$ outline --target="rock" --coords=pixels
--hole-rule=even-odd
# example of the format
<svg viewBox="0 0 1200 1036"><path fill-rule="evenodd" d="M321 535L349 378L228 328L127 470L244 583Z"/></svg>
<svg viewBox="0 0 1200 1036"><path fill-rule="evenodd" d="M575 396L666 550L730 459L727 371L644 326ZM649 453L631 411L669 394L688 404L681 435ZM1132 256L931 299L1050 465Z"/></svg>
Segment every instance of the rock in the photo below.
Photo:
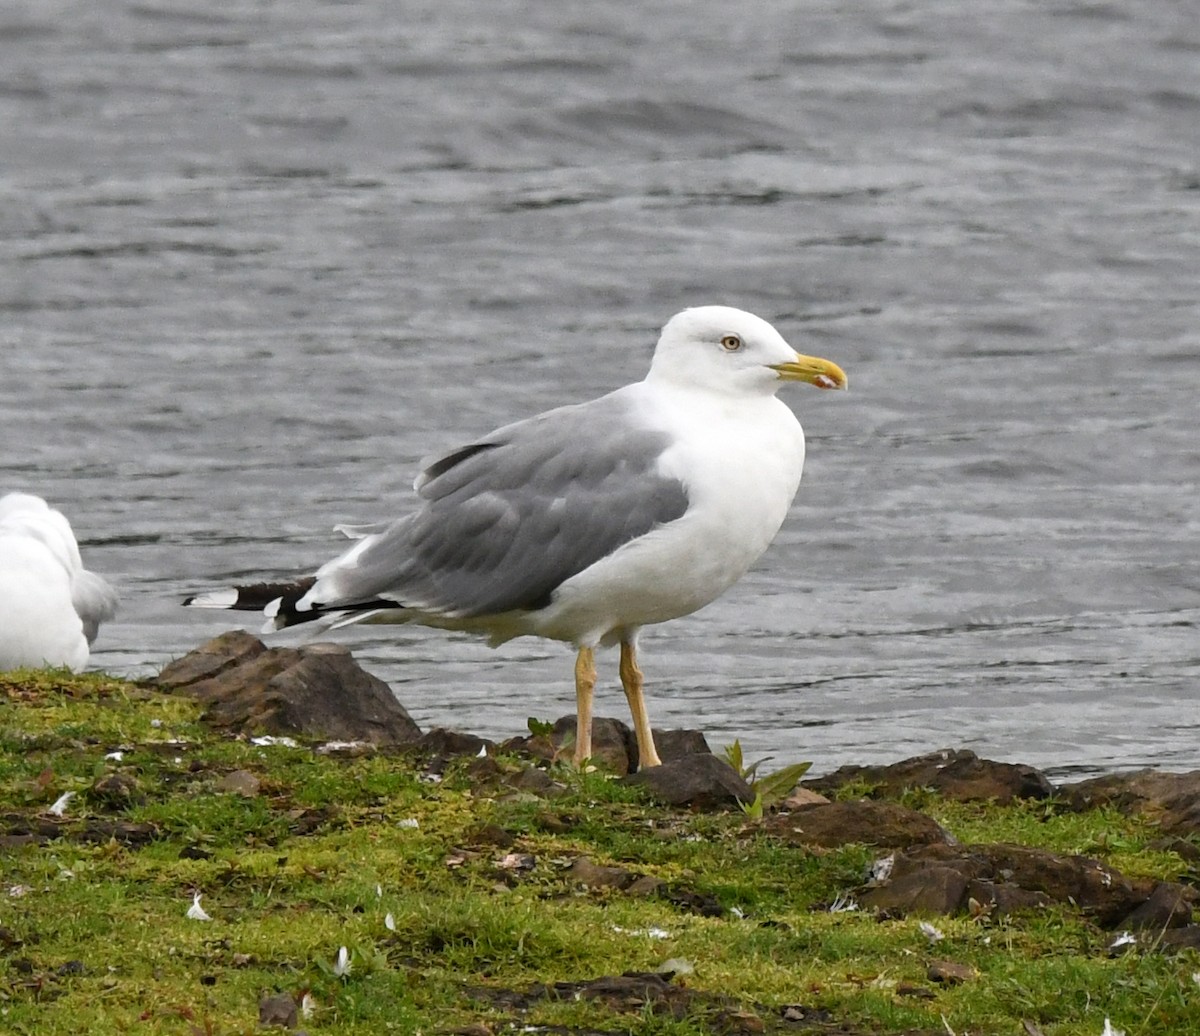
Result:
<svg viewBox="0 0 1200 1036"><path fill-rule="evenodd" d="M215 726L240 732L306 736L323 740L364 741L389 747L408 744L420 737L420 731L385 683L361 669L344 646L331 644L312 644L299 649L279 647L268 648L247 633L225 633L165 668L156 682L161 689L189 694L206 704L204 719Z"/></svg>
<svg viewBox="0 0 1200 1036"><path fill-rule="evenodd" d="M504 775L504 770L493 756L489 755L473 757L465 766L464 773L476 788L488 787L497 784Z"/></svg>
<svg viewBox="0 0 1200 1036"><path fill-rule="evenodd" d="M298 1005L290 994L283 993L261 998L259 1005L259 1026L280 1026L290 1029L294 1029L298 1021Z"/></svg>
<svg viewBox="0 0 1200 1036"><path fill-rule="evenodd" d="M1130 773L1110 775L1063 786L1059 791L1071 808L1079 811L1108 806L1128 815L1136 814L1146 816L1156 821L1164 835L1188 836L1200 833L1200 770L1183 773L1171 773L1152 770L1143 770Z"/></svg>
<svg viewBox="0 0 1200 1036"><path fill-rule="evenodd" d="M931 981L946 985L960 984L975 979L977 975L976 971L968 965L946 960L938 960L930 963L927 969L927 978Z"/></svg>
<svg viewBox="0 0 1200 1036"><path fill-rule="evenodd" d="M615 775L622 776L636 768L637 749L634 733L624 722L608 717L594 717L592 725L592 762ZM568 758L572 755L575 743L576 717L572 715L559 718L555 723L550 737L558 758Z"/></svg>
<svg viewBox="0 0 1200 1036"><path fill-rule="evenodd" d="M226 774L215 783L214 788L217 792L238 795L248 798L256 797L259 793L261 784L259 778L249 771L244 769L239 769Z"/></svg>
<svg viewBox="0 0 1200 1036"><path fill-rule="evenodd" d="M639 764L636 738L631 728L623 721L610 717L593 717L592 732L592 762L618 777L637 771ZM572 757L575 742L576 716L570 715L556 720L549 734L537 734L512 738L501 746L502 751L528 755L541 761L552 762ZM653 730L655 742L660 758L666 763L691 755L712 753L703 734L696 730Z"/></svg>
<svg viewBox="0 0 1200 1036"><path fill-rule="evenodd" d="M907 789L932 788L946 798L962 801L996 801L1004 805L1016 799L1041 799L1054 795L1054 787L1041 772L1030 766L980 759L973 751L945 749L885 766L844 766L828 775L802 782L806 788L830 795L848 783L865 783L873 786L872 798L899 798Z"/></svg>
<svg viewBox="0 0 1200 1036"><path fill-rule="evenodd" d="M930 988L906 981L900 981L897 985L895 990L897 996L914 998L919 999L936 999L937 994Z"/></svg>
<svg viewBox="0 0 1200 1036"><path fill-rule="evenodd" d="M684 758L692 755L713 754L703 732L693 729L670 729L668 730L654 730L653 735L657 752L664 763Z"/></svg>
<svg viewBox="0 0 1200 1036"><path fill-rule="evenodd" d="M660 895L673 905L696 915L706 917L724 917L727 911L713 896L677 886L668 886Z"/></svg>
<svg viewBox="0 0 1200 1036"><path fill-rule="evenodd" d="M651 875L642 875L632 882L625 890L630 896L637 896L650 897L666 892L667 886L664 880Z"/></svg>
<svg viewBox="0 0 1200 1036"><path fill-rule="evenodd" d="M454 757L466 755L477 756L495 747L493 742L472 734L459 732L445 728L436 727L422 735L409 746L415 752L445 763Z"/></svg>
<svg viewBox="0 0 1200 1036"><path fill-rule="evenodd" d="M517 791L541 798L555 798L566 794L568 790L565 785L555 781L544 771L535 766L530 766L516 773L503 777L503 783Z"/></svg>
<svg viewBox="0 0 1200 1036"><path fill-rule="evenodd" d="M467 843L472 847L489 846L504 849L510 849L515 843L517 837L495 823L483 823L469 828L465 834Z"/></svg>
<svg viewBox="0 0 1200 1036"><path fill-rule="evenodd" d="M860 800L853 802L833 802L813 804L768 818L764 825L766 831L794 844L814 845L833 848L848 844L863 844L885 848L903 848L914 845L934 843L947 844L952 837L928 816L893 803Z"/></svg>
<svg viewBox="0 0 1200 1036"><path fill-rule="evenodd" d="M1171 953L1186 949L1200 952L1200 924L1167 930L1155 942L1154 947Z"/></svg>
<svg viewBox="0 0 1200 1036"><path fill-rule="evenodd" d="M623 779L628 783L644 786L654 798L674 806L685 806L701 810L730 808L739 804L754 802L754 792L729 764L713 755L700 754L687 756L642 770Z"/></svg>
<svg viewBox="0 0 1200 1036"><path fill-rule="evenodd" d="M1000 843L972 847L972 851L985 859L989 877L1014 884L1025 890L1043 893L1058 903L1073 903L1095 917L1103 925L1112 926L1147 894L1138 889L1122 874L1098 861L1084 856L1060 854L1036 848Z"/></svg>
<svg viewBox="0 0 1200 1036"><path fill-rule="evenodd" d="M907 916L911 914L940 915L952 915L960 909L966 898L967 880L959 870L946 866L928 866L892 879L879 887L867 890L859 898L859 904L864 908L892 915Z"/></svg>
<svg viewBox="0 0 1200 1036"><path fill-rule="evenodd" d="M570 879L582 885L592 888L610 888L624 889L631 886L638 877L625 868L597 864L588 857L582 855L573 861L567 872Z"/></svg>
<svg viewBox="0 0 1200 1036"><path fill-rule="evenodd" d="M82 832L76 834L81 841L103 844L112 840L122 844L139 846L148 844L159 836L158 828L150 823L121 820L111 821L100 819L89 819L85 824Z"/></svg>
<svg viewBox="0 0 1200 1036"><path fill-rule="evenodd" d="M105 774L97 778L90 790L90 796L93 800L110 805L123 806L143 802L144 798L140 791L140 786L135 777L124 773L115 772Z"/></svg>
<svg viewBox="0 0 1200 1036"><path fill-rule="evenodd" d="M1059 854L1039 849L1001 843L966 846L931 844L895 853L890 878L860 896L861 905L898 914L913 912L952 914L965 910L974 899L977 909L994 914L1055 903L1074 904L1106 926L1115 925L1150 897L1154 886L1131 881L1118 872L1088 857Z"/></svg>
<svg viewBox="0 0 1200 1036"><path fill-rule="evenodd" d="M1200 846L1184 838L1176 836L1168 836L1156 839L1148 844L1148 848L1166 852L1173 852L1186 862L1193 864L1200 863Z"/></svg>
<svg viewBox="0 0 1200 1036"><path fill-rule="evenodd" d="M1171 928L1181 928L1191 923L1194 906L1200 898L1196 889L1173 882L1158 882L1149 897L1132 910L1117 926L1122 929L1162 931Z"/></svg>
<svg viewBox="0 0 1200 1036"><path fill-rule="evenodd" d="M983 914L996 919L1018 912L1028 911L1046 907L1053 903L1051 897L1044 892L1022 888L1009 882L984 879L972 879L967 886L967 912Z"/></svg>
<svg viewBox="0 0 1200 1036"><path fill-rule="evenodd" d="M234 630L217 636L186 655L167 664L154 682L161 689L170 690L213 678L228 670L239 666L268 650L261 640L244 631Z"/></svg>
<svg viewBox="0 0 1200 1036"><path fill-rule="evenodd" d="M797 787L780 805L781 810L792 811L805 806L830 803L830 799L823 794L804 787Z"/></svg>

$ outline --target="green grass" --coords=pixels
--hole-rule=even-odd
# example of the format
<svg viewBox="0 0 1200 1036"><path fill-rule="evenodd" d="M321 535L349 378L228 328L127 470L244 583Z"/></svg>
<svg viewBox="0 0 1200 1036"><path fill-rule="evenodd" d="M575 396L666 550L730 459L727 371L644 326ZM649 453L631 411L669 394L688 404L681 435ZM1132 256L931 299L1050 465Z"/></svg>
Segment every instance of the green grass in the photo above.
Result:
<svg viewBox="0 0 1200 1036"><path fill-rule="evenodd" d="M807 1030L779 1018L785 1004L824 1012L847 1033L1021 1033L1024 1019L1049 1036L1099 1036L1106 1016L1130 1036L1200 1033L1200 962L1194 954L1106 953L1111 937L1067 907L1003 920L938 919L944 938L932 946L914 922L823 909L858 884L873 853L861 847L815 852L780 844L743 812L709 815L665 810L602 775L555 771L569 793L552 801L472 783L466 760L433 784L403 755L330 760L302 747L260 746L209 732L192 703L101 676L21 673L0 676L0 835L51 822L45 811L63 792L74 791L57 835L41 844L0 843L0 1032L41 1036L258 1033L258 1003L268 993L309 991L314 1012L299 1024L313 1034L443 1033L481 1022L497 1033L547 1025L556 1031L670 1034L758 1031L738 1010L780 1033ZM1129 874L1179 879L1189 870L1176 854L1152 849L1153 827L1105 810L1071 815L1048 803L1007 806L953 804L922 793L915 802L964 841L1009 841L1101 857ZM652 970L680 958L695 970L679 979L694 995L674 1013L587 1000L522 998L534 986ZM670 888L714 899L727 913L703 917L675 900L576 886L566 869L580 855L666 881ZM959 986L938 987L925 974L935 957L968 964L978 977ZM99 821L152 825L153 838L131 842L94 835ZM243 768L261 782L250 798L219 790L221 778ZM533 855L533 869L519 872L498 865L509 851ZM96 794L95 782L117 773L125 792ZM185 917L196 892L212 921ZM340 946L349 954L349 974L334 973ZM515 842L496 845L496 827Z"/></svg>

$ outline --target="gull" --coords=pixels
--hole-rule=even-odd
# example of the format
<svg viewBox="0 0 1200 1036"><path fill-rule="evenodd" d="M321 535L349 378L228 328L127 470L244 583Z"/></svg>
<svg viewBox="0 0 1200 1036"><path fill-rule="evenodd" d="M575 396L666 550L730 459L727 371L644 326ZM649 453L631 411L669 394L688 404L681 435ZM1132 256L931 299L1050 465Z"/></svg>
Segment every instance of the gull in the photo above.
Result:
<svg viewBox="0 0 1200 1036"><path fill-rule="evenodd" d="M0 671L24 667L63 666L79 672L86 664L100 624L115 615L118 597L112 586L100 576L84 568L76 540L66 517L39 497L15 491L0 498Z"/></svg>
<svg viewBox="0 0 1200 1036"><path fill-rule="evenodd" d="M201 594L184 601L191 606L264 610L271 630L321 618L332 624L410 622L485 635L493 646L526 634L566 642L576 649L576 765L590 758L596 649L620 645L619 675L631 711L641 767L658 765L636 650L641 628L692 613L717 598L749 569L775 537L798 490L805 456L804 430L775 392L786 382L805 382L824 389L844 389L847 375L830 361L797 353L769 322L728 306L700 306L676 314L661 331L646 377L588 402L559 407L423 460L414 484L420 503L405 517L375 525L338 527L355 545L304 579L291 583L266 583Z"/></svg>

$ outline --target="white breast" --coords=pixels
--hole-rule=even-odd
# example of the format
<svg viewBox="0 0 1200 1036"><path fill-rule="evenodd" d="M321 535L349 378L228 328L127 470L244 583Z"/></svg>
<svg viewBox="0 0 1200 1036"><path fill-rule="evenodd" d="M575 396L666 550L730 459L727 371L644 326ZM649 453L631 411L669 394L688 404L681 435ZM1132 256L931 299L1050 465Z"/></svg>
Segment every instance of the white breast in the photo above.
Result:
<svg viewBox="0 0 1200 1036"><path fill-rule="evenodd" d="M686 615L711 602L741 577L767 548L783 522L799 485L804 459L804 433L791 411L773 396L732 399L644 385L646 410L676 441L660 458L659 472L679 479L688 490L689 506L684 516L630 543L559 587L554 603L537 617L538 634L583 644L611 643L624 631Z"/></svg>

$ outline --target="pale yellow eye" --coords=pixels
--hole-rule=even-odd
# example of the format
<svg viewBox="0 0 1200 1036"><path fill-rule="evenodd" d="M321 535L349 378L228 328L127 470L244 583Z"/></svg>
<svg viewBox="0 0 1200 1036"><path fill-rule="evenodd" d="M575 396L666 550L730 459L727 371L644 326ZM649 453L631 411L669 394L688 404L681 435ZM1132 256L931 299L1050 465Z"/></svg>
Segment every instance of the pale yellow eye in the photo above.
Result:
<svg viewBox="0 0 1200 1036"><path fill-rule="evenodd" d="M724 349L731 352L736 351L742 347L743 343L739 336L732 334L728 334L721 338L721 344Z"/></svg>

